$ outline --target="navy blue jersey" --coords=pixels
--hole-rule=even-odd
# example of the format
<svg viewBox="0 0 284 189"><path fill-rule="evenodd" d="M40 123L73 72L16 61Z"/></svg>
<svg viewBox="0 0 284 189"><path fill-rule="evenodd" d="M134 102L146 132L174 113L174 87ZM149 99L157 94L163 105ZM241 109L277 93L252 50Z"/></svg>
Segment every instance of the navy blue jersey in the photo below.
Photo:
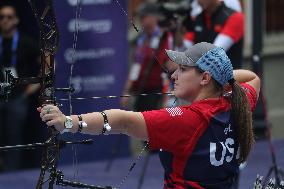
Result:
<svg viewBox="0 0 284 189"><path fill-rule="evenodd" d="M165 171L164 186L165 189L173 188L178 189L193 188L200 189L204 188L219 189L230 189L234 182L234 179L238 172L239 147L236 136L234 125L231 118L230 109L230 101L225 97L220 97L198 101L188 106L179 107L153 111L143 112L148 131L149 141L151 149L155 150L160 149L160 159ZM256 107L256 93L254 89L247 84L242 84L251 106L252 110Z"/></svg>

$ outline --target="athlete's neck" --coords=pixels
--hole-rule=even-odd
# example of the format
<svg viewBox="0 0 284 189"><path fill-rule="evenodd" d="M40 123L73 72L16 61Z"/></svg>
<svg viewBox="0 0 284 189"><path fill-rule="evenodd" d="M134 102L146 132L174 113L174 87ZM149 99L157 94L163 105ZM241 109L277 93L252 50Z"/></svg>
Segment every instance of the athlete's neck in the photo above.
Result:
<svg viewBox="0 0 284 189"><path fill-rule="evenodd" d="M219 98L221 95L222 97L223 91L217 91L214 87L208 86L208 87L201 89L200 93L192 100L192 102L206 99L213 98Z"/></svg>

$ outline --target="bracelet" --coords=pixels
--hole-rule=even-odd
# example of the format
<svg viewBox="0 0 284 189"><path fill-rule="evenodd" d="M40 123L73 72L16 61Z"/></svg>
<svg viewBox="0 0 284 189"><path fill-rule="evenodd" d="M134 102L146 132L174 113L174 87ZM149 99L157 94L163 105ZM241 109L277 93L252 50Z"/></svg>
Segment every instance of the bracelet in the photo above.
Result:
<svg viewBox="0 0 284 189"><path fill-rule="evenodd" d="M79 123L78 128L78 132L81 133L84 127L85 129L87 127L87 123L83 121L82 116L80 115L78 115Z"/></svg>
<svg viewBox="0 0 284 189"><path fill-rule="evenodd" d="M103 130L102 128L102 133L103 135L107 135L108 134L106 133L111 131L111 128L108 122L108 119L106 114L103 110L102 112L100 112L103 117L104 121Z"/></svg>

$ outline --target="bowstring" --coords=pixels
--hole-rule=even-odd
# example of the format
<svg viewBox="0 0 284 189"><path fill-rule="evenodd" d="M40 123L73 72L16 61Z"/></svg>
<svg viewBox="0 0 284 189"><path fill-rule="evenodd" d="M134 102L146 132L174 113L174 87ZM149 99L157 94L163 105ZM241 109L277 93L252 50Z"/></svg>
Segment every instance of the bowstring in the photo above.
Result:
<svg viewBox="0 0 284 189"><path fill-rule="evenodd" d="M71 58L70 70L69 83L69 90L70 90L68 94L69 108L69 114L71 115L73 114L72 97L73 92L71 91L72 85L73 74L75 62L75 58L78 40L79 29L80 27L78 20L80 19L82 10L82 2L81 0L77 0L76 5L75 22L74 27L75 27L73 35L72 53ZM76 180L76 177L79 181L79 172L77 150L77 145L72 145L73 158L72 163L73 169L75 170L74 172L73 179Z"/></svg>
<svg viewBox="0 0 284 189"><path fill-rule="evenodd" d="M78 20L80 19L82 10L82 2L81 0L77 0L76 6L75 21L75 29L73 35L73 45L72 49L73 51L71 59L70 71L69 82L69 89L71 89L72 85L73 72L75 63L75 57L77 45L78 40L79 26ZM78 179L79 171L78 165L77 150L77 146L72 145L72 151L74 152L73 161L73 169L75 169L76 170L74 174L74 180L75 180L77 176ZM120 185L120 186L125 182L127 178L130 174L132 170L136 164L140 159L142 157L143 153L146 149L148 145L148 143L147 143L142 150L136 161L136 162L135 161L131 167L130 166L129 172L122 181ZM133 27L138 34L140 32L134 23L133 18L129 18L127 13L118 0L115 0L117 4L127 17L130 21ZM73 112L72 99L72 93L73 92L69 91L68 99L69 103L69 113L71 116Z"/></svg>
<svg viewBox="0 0 284 189"><path fill-rule="evenodd" d="M139 29L138 28L135 24L132 16L131 19L128 14L121 4L118 0L115 0L116 3L125 15L125 17L126 15L128 19L137 33L139 33Z"/></svg>

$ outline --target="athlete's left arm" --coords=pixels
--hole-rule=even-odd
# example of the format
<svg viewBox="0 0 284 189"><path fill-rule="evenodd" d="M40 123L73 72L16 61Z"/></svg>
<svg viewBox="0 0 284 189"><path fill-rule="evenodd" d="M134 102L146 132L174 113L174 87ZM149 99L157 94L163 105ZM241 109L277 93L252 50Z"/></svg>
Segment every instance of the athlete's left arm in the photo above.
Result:
<svg viewBox="0 0 284 189"><path fill-rule="evenodd" d="M122 110L117 109L108 110L104 111L107 116L108 122L111 127L110 134L126 134L133 137L143 140L148 140L148 135L145 121L142 113ZM62 113L58 107L51 105L47 105L42 108L37 108L43 121L49 126L54 126L56 130L62 132L65 128L64 124L66 120L66 116ZM91 112L93 113L81 114L83 121L87 123L87 127L82 129L82 133L85 134L97 135L102 134L103 127L104 121L103 115L99 112ZM76 133L78 130L79 124L79 120L77 115L71 115L73 126L69 132Z"/></svg>

